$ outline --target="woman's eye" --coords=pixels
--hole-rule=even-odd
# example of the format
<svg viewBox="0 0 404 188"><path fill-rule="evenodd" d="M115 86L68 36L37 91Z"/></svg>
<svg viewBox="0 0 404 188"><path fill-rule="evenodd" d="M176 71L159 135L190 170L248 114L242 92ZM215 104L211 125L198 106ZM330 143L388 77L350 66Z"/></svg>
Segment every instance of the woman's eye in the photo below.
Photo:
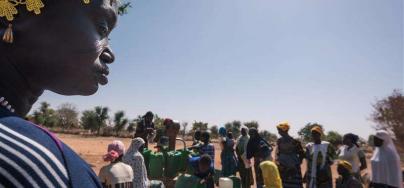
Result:
<svg viewBox="0 0 404 188"><path fill-rule="evenodd" d="M109 29L107 25L105 24L101 24L99 25L99 29L98 29L100 34L102 37L106 37L108 35Z"/></svg>

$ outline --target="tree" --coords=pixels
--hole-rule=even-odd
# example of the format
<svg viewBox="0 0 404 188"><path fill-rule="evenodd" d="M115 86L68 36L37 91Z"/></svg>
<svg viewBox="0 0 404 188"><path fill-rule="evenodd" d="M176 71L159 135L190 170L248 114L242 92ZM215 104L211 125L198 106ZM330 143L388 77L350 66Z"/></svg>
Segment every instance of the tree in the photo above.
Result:
<svg viewBox="0 0 404 188"><path fill-rule="evenodd" d="M208 123L205 123L201 121L194 121L192 125L192 129L194 133L195 130L199 130L204 131L208 130Z"/></svg>
<svg viewBox="0 0 404 188"><path fill-rule="evenodd" d="M259 133L261 137L262 138L266 140L271 143L273 143L277 141L277 135L269 132L270 131L264 130L262 131L259 132Z"/></svg>
<svg viewBox="0 0 404 188"><path fill-rule="evenodd" d="M63 127L61 128L63 129L78 128L79 126L79 119L78 117L79 113L77 109L73 104L69 103L64 103L59 106L56 112L56 114L58 121L59 126Z"/></svg>
<svg viewBox="0 0 404 188"><path fill-rule="evenodd" d="M35 123L41 125L48 127L54 127L57 125L58 121L58 119L56 113L54 109L50 108L50 104L46 102L42 102L39 108L33 112L33 116L34 120Z"/></svg>
<svg viewBox="0 0 404 188"><path fill-rule="evenodd" d="M337 147L342 144L342 135L335 131L329 131L326 136L326 140L332 144L335 148L339 148Z"/></svg>
<svg viewBox="0 0 404 188"><path fill-rule="evenodd" d="M125 119L125 115L124 111L119 111L114 114L114 130L116 135L118 135L120 131L122 131L128 123L129 121L126 117Z"/></svg>
<svg viewBox="0 0 404 188"><path fill-rule="evenodd" d="M244 125L249 128L254 128L258 129L259 127L259 125L257 121L248 121L250 122L245 122Z"/></svg>
<svg viewBox="0 0 404 188"><path fill-rule="evenodd" d="M404 97L402 93L398 90L394 90L392 94L386 98L380 100L373 104L374 111L371 116L371 119L377 124L376 129L384 129L390 131L394 133L396 138L396 143L404 143Z"/></svg>
<svg viewBox="0 0 404 188"><path fill-rule="evenodd" d="M211 137L213 138L217 138L218 136L218 126L216 125L214 125L210 127Z"/></svg>
<svg viewBox="0 0 404 188"><path fill-rule="evenodd" d="M161 118L156 114L155 113L154 120L155 129L159 130L160 129L164 129L164 125L163 124L165 119L163 118ZM141 116L139 120L143 119L142 118Z"/></svg>
<svg viewBox="0 0 404 188"><path fill-rule="evenodd" d="M92 131L92 132L97 130L98 128L97 114L96 113L94 110L87 110L82 113L82 116L80 120L81 121L81 125L84 129Z"/></svg>
<svg viewBox="0 0 404 188"><path fill-rule="evenodd" d="M236 120L234 120L234 121L226 123L225 126L225 127L227 131L231 131L233 134L233 135L235 138L239 136L240 134L241 122Z"/></svg>
<svg viewBox="0 0 404 188"><path fill-rule="evenodd" d="M298 134L304 142L310 142L311 140L311 129L315 126L321 126L319 127L323 128L323 126L317 123L309 123L307 124L303 127L303 128L298 131Z"/></svg>
<svg viewBox="0 0 404 188"><path fill-rule="evenodd" d="M95 112L97 115L97 135L101 134L100 133L101 128L106 126L107 125L106 121L109 119L108 112L109 114L109 109L106 107L97 106L96 108L95 106Z"/></svg>
<svg viewBox="0 0 404 188"><path fill-rule="evenodd" d="M135 131L137 122L136 119L134 120L132 120L129 124L126 130L130 133L133 133Z"/></svg>
<svg viewBox="0 0 404 188"><path fill-rule="evenodd" d="M181 124L183 128L182 132L183 136L184 139L186 134L186 129L188 125L188 122L184 122Z"/></svg>

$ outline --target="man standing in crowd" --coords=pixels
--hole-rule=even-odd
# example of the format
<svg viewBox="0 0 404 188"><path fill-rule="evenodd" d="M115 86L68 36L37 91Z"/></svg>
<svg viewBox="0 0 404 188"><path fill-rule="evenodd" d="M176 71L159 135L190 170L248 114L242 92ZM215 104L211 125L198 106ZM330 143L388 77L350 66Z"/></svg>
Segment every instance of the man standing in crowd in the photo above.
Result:
<svg viewBox="0 0 404 188"><path fill-rule="evenodd" d="M145 142L144 146L141 148L140 147L140 151L143 151L143 148L148 148L148 140L153 137L155 136L155 127L153 122L154 116L154 114L150 111L143 116L140 122L138 122L135 133L134 137L136 138L138 137L142 138Z"/></svg>

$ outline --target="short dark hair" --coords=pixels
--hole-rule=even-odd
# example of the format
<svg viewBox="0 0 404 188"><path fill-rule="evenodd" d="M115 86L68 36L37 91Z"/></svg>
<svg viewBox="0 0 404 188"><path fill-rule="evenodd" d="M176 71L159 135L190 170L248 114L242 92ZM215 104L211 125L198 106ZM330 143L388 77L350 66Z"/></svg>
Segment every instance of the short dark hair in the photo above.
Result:
<svg viewBox="0 0 404 188"><path fill-rule="evenodd" d="M212 162L212 160L210 156L206 154L205 154L201 156L199 160L199 163L202 165L210 166Z"/></svg>
<svg viewBox="0 0 404 188"><path fill-rule="evenodd" d="M154 116L153 112L149 111L143 116L146 117L154 117Z"/></svg>
<svg viewBox="0 0 404 188"><path fill-rule="evenodd" d="M210 139L210 133L208 131L204 131L203 133L202 131L201 137L204 137Z"/></svg>

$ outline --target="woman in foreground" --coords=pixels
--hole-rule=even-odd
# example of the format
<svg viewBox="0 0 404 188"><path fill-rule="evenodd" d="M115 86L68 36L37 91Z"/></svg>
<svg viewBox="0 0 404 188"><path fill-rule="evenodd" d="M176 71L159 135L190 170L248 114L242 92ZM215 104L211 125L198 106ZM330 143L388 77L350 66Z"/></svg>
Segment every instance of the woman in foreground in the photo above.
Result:
<svg viewBox="0 0 404 188"><path fill-rule="evenodd" d="M57 187L83 187L87 188L102 187L97 177L88 164L66 145L60 141L49 132L23 119L39 97L46 89L64 95L90 95L95 93L100 85L107 85L107 76L109 72L107 65L114 61L114 57L108 45L108 36L116 24L118 12L116 0L60 0L56 1L24 0L17 4L13 4L10 0L1 0L0 5L0 117L0 187L32 187L36 188Z"/></svg>

